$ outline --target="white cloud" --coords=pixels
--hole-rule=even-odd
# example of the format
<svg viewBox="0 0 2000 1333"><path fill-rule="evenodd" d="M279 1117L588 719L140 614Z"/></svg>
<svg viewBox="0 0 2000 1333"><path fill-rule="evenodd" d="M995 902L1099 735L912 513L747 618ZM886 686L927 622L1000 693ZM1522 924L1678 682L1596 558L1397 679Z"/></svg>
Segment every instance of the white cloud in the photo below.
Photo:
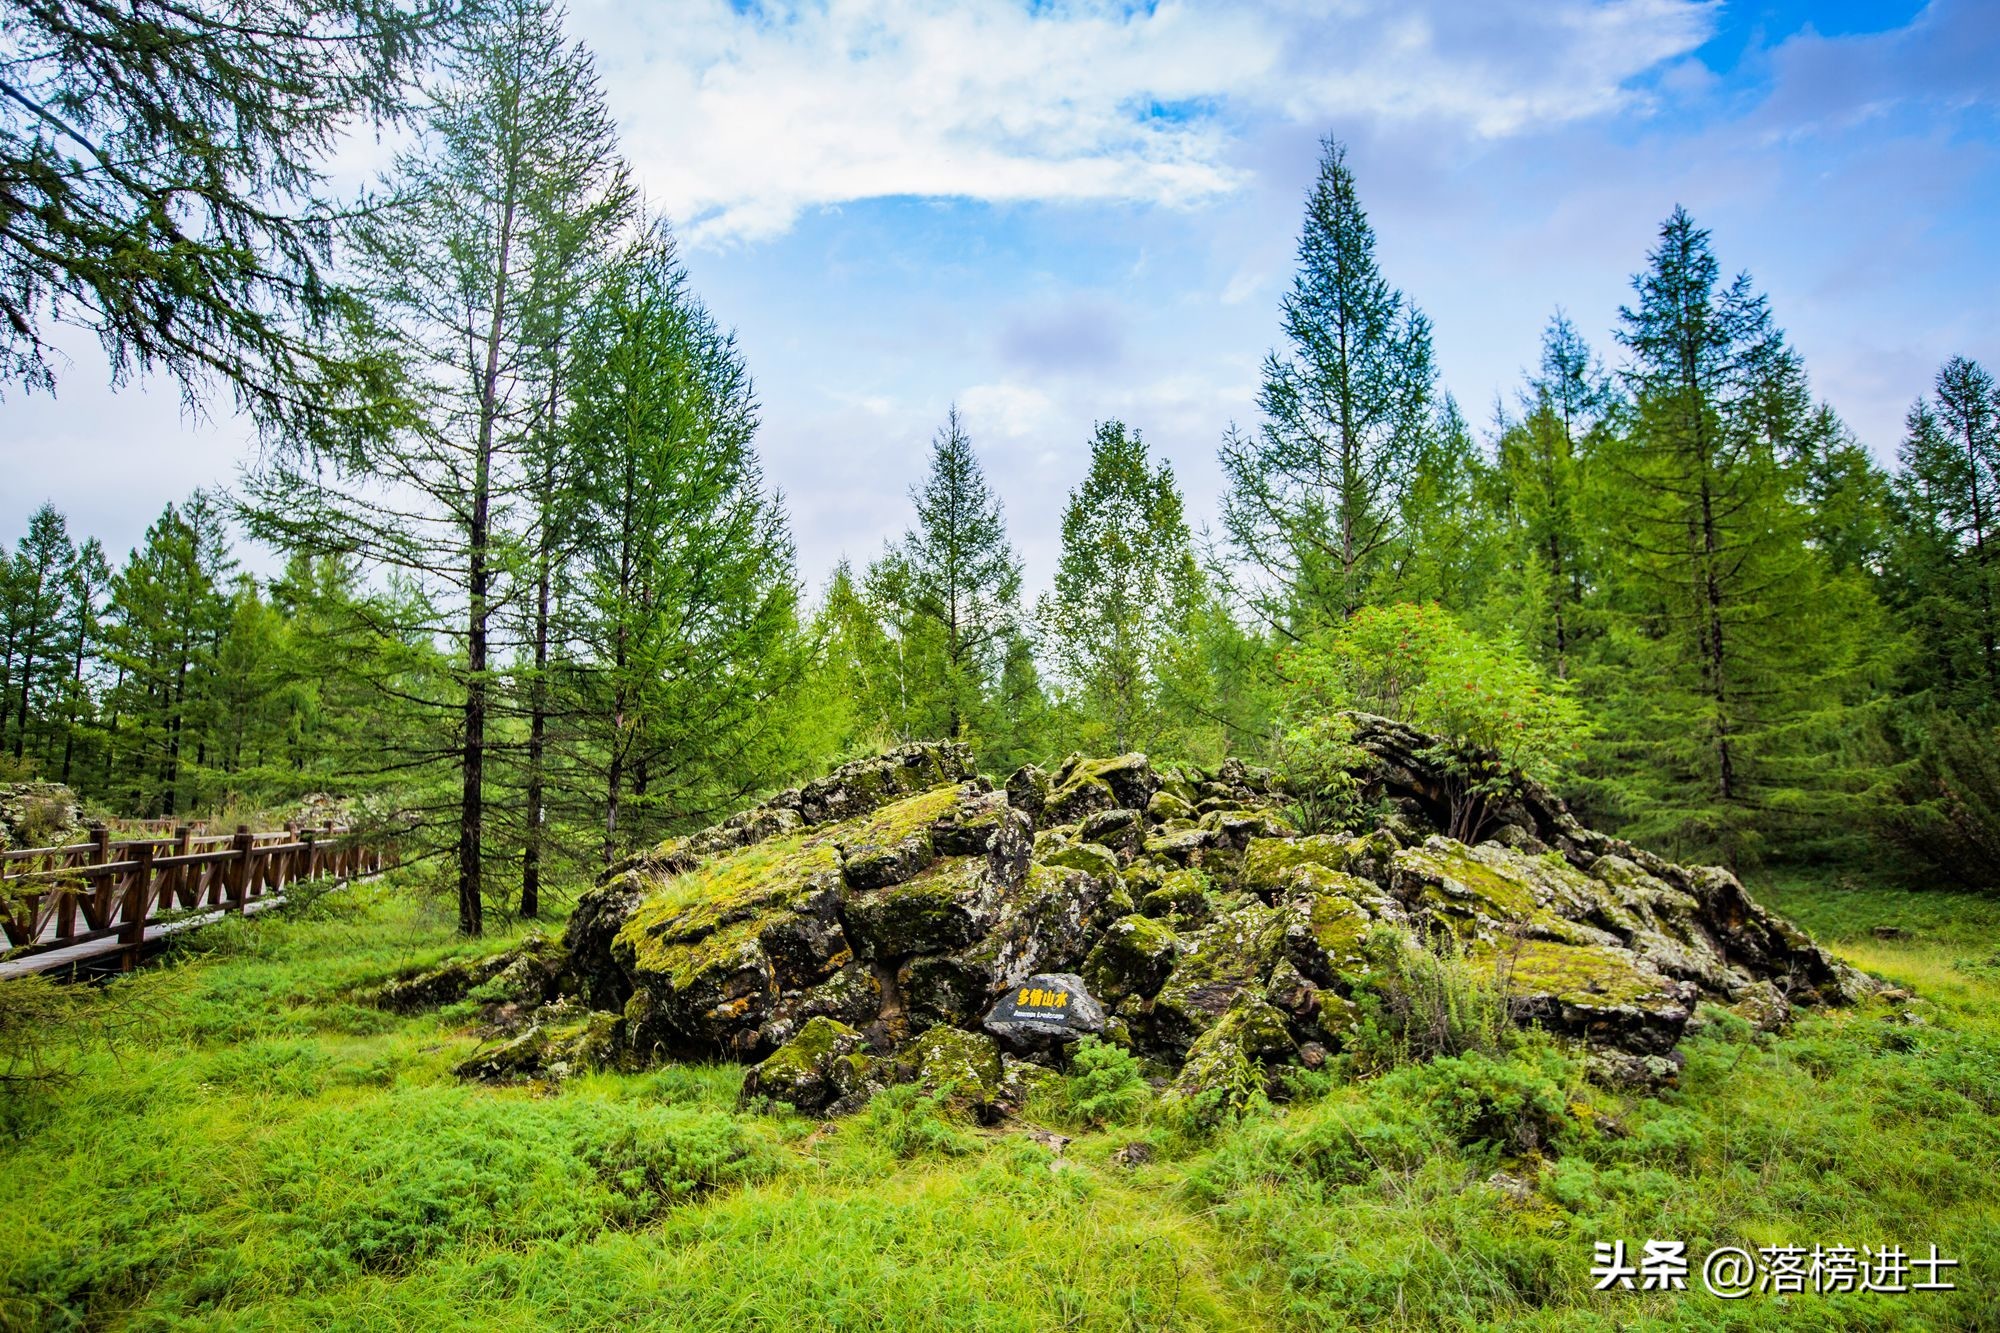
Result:
<svg viewBox="0 0 2000 1333"><path fill-rule="evenodd" d="M973 385L958 396L958 406L975 438L982 434L996 434L1009 439L1019 439L1032 435L1048 421L1054 408L1053 400L1040 389L1010 382Z"/></svg>
<svg viewBox="0 0 2000 1333"><path fill-rule="evenodd" d="M833 0L744 11L718 0L651 8L599 4L580 7L574 22L599 53L639 176L693 245L780 235L807 209L887 196L964 197L990 201L1118 201L1185 207L1237 188L1246 177L1230 160L1242 118L1273 114L1316 126L1341 115L1444 121L1467 133L1491 138L1614 110L1633 101L1632 79L1691 50L1709 32L1709 0L1559 0L1443 10L1438 20L1392 2L1347 5L1330 17L1322 6L1056 4L1032 7L1010 0Z"/></svg>

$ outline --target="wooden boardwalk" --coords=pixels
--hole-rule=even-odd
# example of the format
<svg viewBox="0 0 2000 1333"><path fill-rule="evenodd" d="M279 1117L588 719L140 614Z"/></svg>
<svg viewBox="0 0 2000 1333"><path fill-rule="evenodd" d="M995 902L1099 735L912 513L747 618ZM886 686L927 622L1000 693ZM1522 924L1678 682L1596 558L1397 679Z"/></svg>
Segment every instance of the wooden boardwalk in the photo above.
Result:
<svg viewBox="0 0 2000 1333"><path fill-rule="evenodd" d="M84 965L133 967L148 945L172 933L234 914L252 914L283 902L287 885L316 880L344 881L379 873L386 861L381 846L354 830L331 826L255 832L243 825L230 835L199 835L185 824L168 836L114 839L108 827L92 826L90 840L66 846L0 851L0 931L8 948L0 958L0 978Z"/></svg>

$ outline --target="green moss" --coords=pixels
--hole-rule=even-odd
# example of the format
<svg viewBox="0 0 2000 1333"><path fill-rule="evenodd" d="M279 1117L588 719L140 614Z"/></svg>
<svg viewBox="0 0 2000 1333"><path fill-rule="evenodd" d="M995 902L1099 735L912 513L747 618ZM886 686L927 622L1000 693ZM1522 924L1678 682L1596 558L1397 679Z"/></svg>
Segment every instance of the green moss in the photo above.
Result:
<svg viewBox="0 0 2000 1333"><path fill-rule="evenodd" d="M946 952L971 942L979 933L969 905L979 894L987 866L984 857L954 857L942 859L912 878L896 885L846 893L842 902L847 923L855 935L873 945L880 953L915 954Z"/></svg>
<svg viewBox="0 0 2000 1333"><path fill-rule="evenodd" d="M1448 912L1471 913L1500 921L1528 921L1541 910L1530 885L1505 875L1471 855L1470 851L1457 844L1448 844L1445 850L1431 844L1419 849L1408 849L1396 854L1395 863L1399 875L1414 872L1423 882L1422 895L1425 901Z"/></svg>
<svg viewBox="0 0 2000 1333"><path fill-rule="evenodd" d="M1095 992L1104 996L1149 995L1156 991L1172 967L1178 947L1175 932L1156 921L1140 915L1127 915L1110 924L1084 963L1082 975Z"/></svg>
<svg viewBox="0 0 2000 1333"><path fill-rule="evenodd" d="M848 849L851 853L866 846L890 846L922 832L932 824L948 815L966 799L966 792L958 785L946 785L883 806L863 816L823 828L818 834Z"/></svg>
<svg viewBox="0 0 2000 1333"><path fill-rule="evenodd" d="M1286 888L1297 869L1303 866L1314 866L1336 871L1344 871L1354 858L1349 840L1331 835L1314 835L1295 839L1257 837L1250 840L1245 849L1243 868L1243 886L1253 892L1274 893Z"/></svg>
<svg viewBox="0 0 2000 1333"><path fill-rule="evenodd" d="M840 852L823 834L798 835L742 849L673 878L638 905L621 928L617 940L642 958L648 946L664 946L696 940L721 928L788 903L810 888L829 887L838 881Z"/></svg>
<svg viewBox="0 0 2000 1333"><path fill-rule="evenodd" d="M990 1036L941 1025L928 1029L898 1056L898 1062L912 1069L914 1080L926 1091L986 1106L994 1100L1003 1077L1000 1049Z"/></svg>
<svg viewBox="0 0 2000 1333"><path fill-rule="evenodd" d="M1476 947L1470 956L1476 966L1491 966L1506 979L1506 990L1518 995L1552 995L1560 1001L1582 1007L1630 1006L1640 1008L1675 1002L1661 990L1660 979L1637 966L1630 954L1615 949L1538 940L1527 940Z"/></svg>
<svg viewBox="0 0 2000 1333"><path fill-rule="evenodd" d="M1062 847L1041 858L1041 864L1078 869L1098 879L1117 875L1119 870L1117 858L1109 849L1095 843L1078 843L1066 847Z"/></svg>

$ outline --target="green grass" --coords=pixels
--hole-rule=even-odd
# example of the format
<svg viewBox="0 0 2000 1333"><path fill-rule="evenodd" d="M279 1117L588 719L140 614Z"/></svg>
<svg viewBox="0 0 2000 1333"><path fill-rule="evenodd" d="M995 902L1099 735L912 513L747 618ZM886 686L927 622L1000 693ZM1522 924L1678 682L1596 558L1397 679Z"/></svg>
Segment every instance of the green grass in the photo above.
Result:
<svg viewBox="0 0 2000 1333"><path fill-rule="evenodd" d="M1041 1329L1264 1328L2000 1328L2000 901L1788 878L1757 890L1854 961L1916 992L1917 1004L1808 1015L1775 1039L1719 1014L1689 1043L1681 1086L1653 1099L1614 1094L1587 1083L1573 1057L1531 1037L1509 1052L1405 1067L1356 1084L1302 1075L1284 1102L1210 1134L1162 1110L1111 1057L1034 1099L1034 1113L1075 1140L1058 1156L1015 1125L989 1131L949 1122L936 1102L901 1089L840 1126L736 1111L740 1069L685 1066L572 1080L557 1096L457 1084L448 1071L480 1038L452 1014L390 1016L350 998L399 970L507 942L456 943L446 921L393 881L322 899L312 910L219 925L164 963L83 1001L63 1023L146 1020L117 1046L64 1056L71 1078L0 1092L0 1325L24 1328L922 1328ZM1934 1243L1962 1263L1955 1295L1714 1297L1591 1291L1593 1240L1685 1239L1696 1256L1715 1245Z"/></svg>

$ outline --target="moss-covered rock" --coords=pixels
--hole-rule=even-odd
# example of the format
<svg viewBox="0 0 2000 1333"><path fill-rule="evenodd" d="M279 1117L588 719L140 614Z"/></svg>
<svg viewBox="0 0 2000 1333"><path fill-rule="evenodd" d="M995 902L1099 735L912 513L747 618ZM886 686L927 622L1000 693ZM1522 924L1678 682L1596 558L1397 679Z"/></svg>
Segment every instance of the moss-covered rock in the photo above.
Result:
<svg viewBox="0 0 2000 1333"><path fill-rule="evenodd" d="M815 1114L860 1085L872 1070L870 1059L863 1052L863 1039L854 1029L823 1016L807 1022L793 1039L747 1071L741 1095L746 1103L759 1099L788 1104L804 1114Z"/></svg>
<svg viewBox="0 0 2000 1333"><path fill-rule="evenodd" d="M982 1116L989 1114L1002 1092L1003 1070L1000 1047L989 1035L940 1025L929 1029L897 1053L898 1074L904 1081L913 1081L928 1092L946 1094L955 1104Z"/></svg>
<svg viewBox="0 0 2000 1333"><path fill-rule="evenodd" d="M1081 974L1091 991L1112 1007L1128 996L1151 998L1165 981L1176 961L1178 944L1174 931L1154 920L1140 915L1127 915L1110 923L1083 964Z"/></svg>
<svg viewBox="0 0 2000 1333"><path fill-rule="evenodd" d="M982 1024L996 997L1029 975L1074 973L1111 1008L1105 1031L1183 1072L1177 1097L1232 1107L1257 1092L1272 1060L1323 1061L1349 1037L1381 936L1412 958L1448 944L1505 990L1506 1012L1597 1050L1603 1070L1651 1079L1675 1063L1674 1044L1698 995L1777 1024L1787 1006L1849 1000L1869 984L1750 898L1726 870L1681 867L1585 827L1530 782L1494 806L1506 835L1471 848L1432 833L1448 795L1420 737L1395 723L1357 719L1372 808L1395 812L1359 836L1298 837L1274 812L1283 784L1232 759L1211 770L1154 770L1143 755L1067 759L1051 773L1023 767L1000 792L974 776L964 746L915 746L871 759L634 858L578 903L557 966L521 955L398 978L407 1006L519 990L499 1008L540 1031L504 1060L514 1066L569 1064L575 996L596 1007L586 1062L721 1054L771 1067L758 1084L796 1083L780 1053L817 1071L805 1099L831 1109L854 1105L912 1060Z"/></svg>
<svg viewBox="0 0 2000 1333"><path fill-rule="evenodd" d="M1208 924L1181 941L1181 952L1172 971L1154 998L1148 1028L1152 1040L1167 1047L1185 1047L1229 1010L1245 994L1262 994L1265 981L1284 951L1284 921L1274 909L1246 897L1227 910L1218 910Z"/></svg>
<svg viewBox="0 0 2000 1333"><path fill-rule="evenodd" d="M1250 1101L1267 1090L1269 1065L1297 1053L1283 1013L1254 995L1243 995L1189 1047L1183 1065L1162 1098L1163 1105L1179 1108L1200 1120L1213 1121L1242 1111Z"/></svg>

